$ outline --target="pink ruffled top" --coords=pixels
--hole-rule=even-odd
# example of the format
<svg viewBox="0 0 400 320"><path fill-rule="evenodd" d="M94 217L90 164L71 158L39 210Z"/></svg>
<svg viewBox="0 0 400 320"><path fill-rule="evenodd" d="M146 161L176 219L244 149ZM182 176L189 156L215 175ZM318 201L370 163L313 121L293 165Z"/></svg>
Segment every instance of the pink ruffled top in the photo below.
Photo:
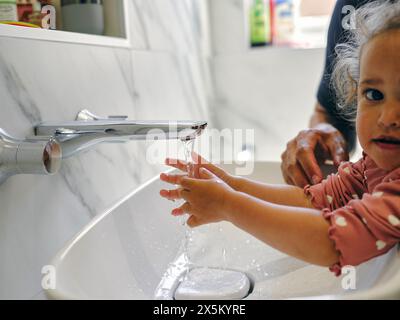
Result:
<svg viewBox="0 0 400 320"><path fill-rule="evenodd" d="M323 211L323 216L330 223L329 236L335 243L337 250L340 254L340 261L329 269L339 276L344 266L356 266L375 257L385 254L400 241L400 167L390 172L380 169L370 157L364 153L363 158L356 163L344 162L340 165L338 173L331 175L320 184L313 186L307 186L303 189L307 195L311 196L314 207Z"/></svg>

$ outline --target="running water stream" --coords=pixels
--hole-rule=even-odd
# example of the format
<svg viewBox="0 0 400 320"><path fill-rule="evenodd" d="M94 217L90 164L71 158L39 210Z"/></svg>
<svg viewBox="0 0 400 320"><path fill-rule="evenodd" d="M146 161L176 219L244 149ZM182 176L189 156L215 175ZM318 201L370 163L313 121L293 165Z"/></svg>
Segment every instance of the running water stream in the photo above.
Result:
<svg viewBox="0 0 400 320"><path fill-rule="evenodd" d="M179 250L177 257L169 266L155 292L155 299L164 300L168 300L173 299L172 295L179 283L186 280L193 264L190 257L189 250L190 244L193 239L193 232L187 224L188 215L180 217L180 224L185 227L185 236L180 249ZM192 159L192 154L194 150L194 140L189 140L187 141L183 141L184 145L184 157L187 164L187 173L189 177L193 177L194 173L194 165Z"/></svg>
<svg viewBox="0 0 400 320"><path fill-rule="evenodd" d="M226 248L222 248L222 266L217 268L194 266L193 260L190 253L191 245L193 241L193 230L186 224L191 215L180 216L180 223L185 229L185 235L180 247L176 258L170 263L157 288L155 294L155 299L160 300L174 300L175 298L184 300L189 297L207 297L211 298L222 297L240 299L244 297L249 293L250 287L250 281L244 273L229 270L227 264L227 252ZM192 155L194 150L194 140L184 141L184 158L187 165L186 171L189 177L194 177L196 163L193 163ZM220 226L219 231L223 235L223 230ZM222 288L217 288L219 284Z"/></svg>
<svg viewBox="0 0 400 320"><path fill-rule="evenodd" d="M193 232L187 224L188 216L183 216L181 219L182 226L183 224L185 228L185 237L183 245L183 253L186 258L187 264L186 270L185 272L185 276L183 280L186 279L192 265L192 262L190 258L189 249L190 244L193 240ZM194 140L184 141L184 151L185 161L187 165L187 173L189 177L194 177L194 165L192 159L192 154L194 150Z"/></svg>

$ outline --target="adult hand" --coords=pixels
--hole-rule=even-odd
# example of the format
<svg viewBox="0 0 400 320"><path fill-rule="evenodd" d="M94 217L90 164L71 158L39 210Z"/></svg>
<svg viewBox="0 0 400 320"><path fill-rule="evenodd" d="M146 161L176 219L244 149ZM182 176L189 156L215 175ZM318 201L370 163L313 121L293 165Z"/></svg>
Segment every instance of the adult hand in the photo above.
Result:
<svg viewBox="0 0 400 320"><path fill-rule="evenodd" d="M334 127L330 124L326 123L322 123L313 128L301 131L297 136L287 144L287 149L282 155L282 163L281 167L284 178L288 184L295 185L302 188L309 184L313 185L321 182L324 178L320 167L327 160L333 160L334 165L338 167L342 161L348 161L349 155L346 149L346 142L342 134Z"/></svg>

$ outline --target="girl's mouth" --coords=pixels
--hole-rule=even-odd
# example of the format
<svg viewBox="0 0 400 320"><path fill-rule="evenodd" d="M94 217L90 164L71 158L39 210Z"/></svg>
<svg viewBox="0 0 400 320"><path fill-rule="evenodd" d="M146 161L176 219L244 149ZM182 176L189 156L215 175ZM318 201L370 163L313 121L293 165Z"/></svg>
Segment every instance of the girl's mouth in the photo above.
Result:
<svg viewBox="0 0 400 320"><path fill-rule="evenodd" d="M382 149L389 150L393 150L400 149L400 139L388 136L381 136L377 138L372 140L376 145Z"/></svg>

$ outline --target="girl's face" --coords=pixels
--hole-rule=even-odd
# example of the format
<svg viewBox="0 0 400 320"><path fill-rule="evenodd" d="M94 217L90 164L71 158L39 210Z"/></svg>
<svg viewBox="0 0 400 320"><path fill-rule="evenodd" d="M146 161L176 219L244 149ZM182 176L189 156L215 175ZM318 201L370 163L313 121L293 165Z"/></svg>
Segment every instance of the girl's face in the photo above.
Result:
<svg viewBox="0 0 400 320"><path fill-rule="evenodd" d="M360 79L358 87L357 134L361 145L363 149L375 162L380 168L390 171L400 166L400 30L393 30L385 33L374 38L363 47L360 60Z"/></svg>

